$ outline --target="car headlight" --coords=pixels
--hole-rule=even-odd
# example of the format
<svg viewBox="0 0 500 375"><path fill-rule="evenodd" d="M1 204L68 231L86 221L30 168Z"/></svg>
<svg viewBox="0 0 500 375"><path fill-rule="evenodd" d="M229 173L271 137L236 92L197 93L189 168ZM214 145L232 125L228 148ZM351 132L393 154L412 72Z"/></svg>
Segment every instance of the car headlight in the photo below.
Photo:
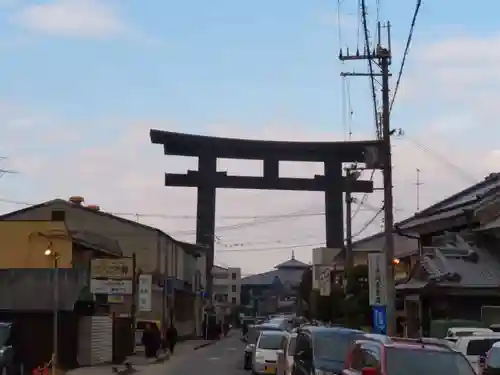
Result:
<svg viewBox="0 0 500 375"><path fill-rule="evenodd" d="M265 359L263 353L257 351L255 354L255 358L256 362L263 362Z"/></svg>

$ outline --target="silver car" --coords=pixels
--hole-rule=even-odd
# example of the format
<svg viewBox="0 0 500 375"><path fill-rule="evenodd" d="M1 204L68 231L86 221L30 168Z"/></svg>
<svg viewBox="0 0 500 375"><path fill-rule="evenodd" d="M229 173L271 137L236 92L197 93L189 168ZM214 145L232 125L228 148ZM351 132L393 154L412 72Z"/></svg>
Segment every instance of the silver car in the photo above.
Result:
<svg viewBox="0 0 500 375"><path fill-rule="evenodd" d="M283 351L284 344L287 339L288 333L283 331L262 331L260 334L254 349L252 361L252 374L276 374L278 367L278 354Z"/></svg>

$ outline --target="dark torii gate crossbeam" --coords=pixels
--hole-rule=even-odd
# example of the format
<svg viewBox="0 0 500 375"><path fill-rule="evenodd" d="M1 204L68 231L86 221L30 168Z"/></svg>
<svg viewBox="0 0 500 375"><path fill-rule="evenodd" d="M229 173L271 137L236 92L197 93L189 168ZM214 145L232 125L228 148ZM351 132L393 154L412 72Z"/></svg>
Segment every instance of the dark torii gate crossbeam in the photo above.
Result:
<svg viewBox="0 0 500 375"><path fill-rule="evenodd" d="M195 135L157 130L152 129L150 133L151 143L164 145L164 155L198 157L198 171L188 170L186 174L165 173L165 185L177 187L197 187L197 197L196 242L209 248L206 258L207 294L212 296L212 283L211 272L214 262L214 250L216 195L216 188L278 190L305 191L320 191L325 193L326 245L330 248L344 248L343 209L343 194L346 190L347 181L343 174L342 163L367 162L378 158L381 143L377 141L335 142L292 142L234 139ZM263 177L241 176L233 176L217 170L217 158L263 161ZM323 162L325 167L325 175L317 175L312 178L287 178L279 176L279 161L314 162ZM373 191L373 181L351 181L349 188L351 192L368 193Z"/></svg>

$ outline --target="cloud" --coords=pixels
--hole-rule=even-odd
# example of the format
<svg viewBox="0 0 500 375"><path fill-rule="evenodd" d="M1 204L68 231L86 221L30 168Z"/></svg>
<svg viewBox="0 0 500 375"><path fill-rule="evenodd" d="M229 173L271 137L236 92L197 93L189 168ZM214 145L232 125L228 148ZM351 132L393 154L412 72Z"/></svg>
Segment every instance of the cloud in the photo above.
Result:
<svg viewBox="0 0 500 375"><path fill-rule="evenodd" d="M28 5L20 9L13 17L13 21L18 25L34 32L41 33L52 36L64 36L82 38L98 39L122 36L131 33L130 28L123 19L119 13L117 8L110 5L108 1L102 0L55 0L47 3Z"/></svg>

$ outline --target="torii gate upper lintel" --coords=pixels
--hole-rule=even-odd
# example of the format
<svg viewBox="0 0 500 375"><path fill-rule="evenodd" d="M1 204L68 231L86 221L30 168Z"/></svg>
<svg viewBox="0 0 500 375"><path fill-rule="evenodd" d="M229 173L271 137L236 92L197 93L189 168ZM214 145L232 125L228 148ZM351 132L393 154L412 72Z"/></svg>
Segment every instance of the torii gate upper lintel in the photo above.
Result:
<svg viewBox="0 0 500 375"><path fill-rule="evenodd" d="M212 288L210 274L214 260L215 208L216 188L310 191L325 191L326 243L327 247L336 248L344 248L343 207L343 194L346 190L347 181L343 174L342 163L359 162L373 163L374 156L378 155L382 145L381 141L331 142L292 142L234 139L195 135L157 130L150 130L150 136L152 144L162 144L166 155L198 157L198 171L189 170L184 174L165 174L165 186L197 187L197 206L196 241L208 247L206 268L207 274L207 293L211 296ZM233 176L217 171L217 158L249 160L263 160L264 172L263 177L243 176ZM325 175L310 178L289 178L279 177L279 161L316 162L323 162L325 166ZM371 193L373 189L373 181L350 181L350 192Z"/></svg>

